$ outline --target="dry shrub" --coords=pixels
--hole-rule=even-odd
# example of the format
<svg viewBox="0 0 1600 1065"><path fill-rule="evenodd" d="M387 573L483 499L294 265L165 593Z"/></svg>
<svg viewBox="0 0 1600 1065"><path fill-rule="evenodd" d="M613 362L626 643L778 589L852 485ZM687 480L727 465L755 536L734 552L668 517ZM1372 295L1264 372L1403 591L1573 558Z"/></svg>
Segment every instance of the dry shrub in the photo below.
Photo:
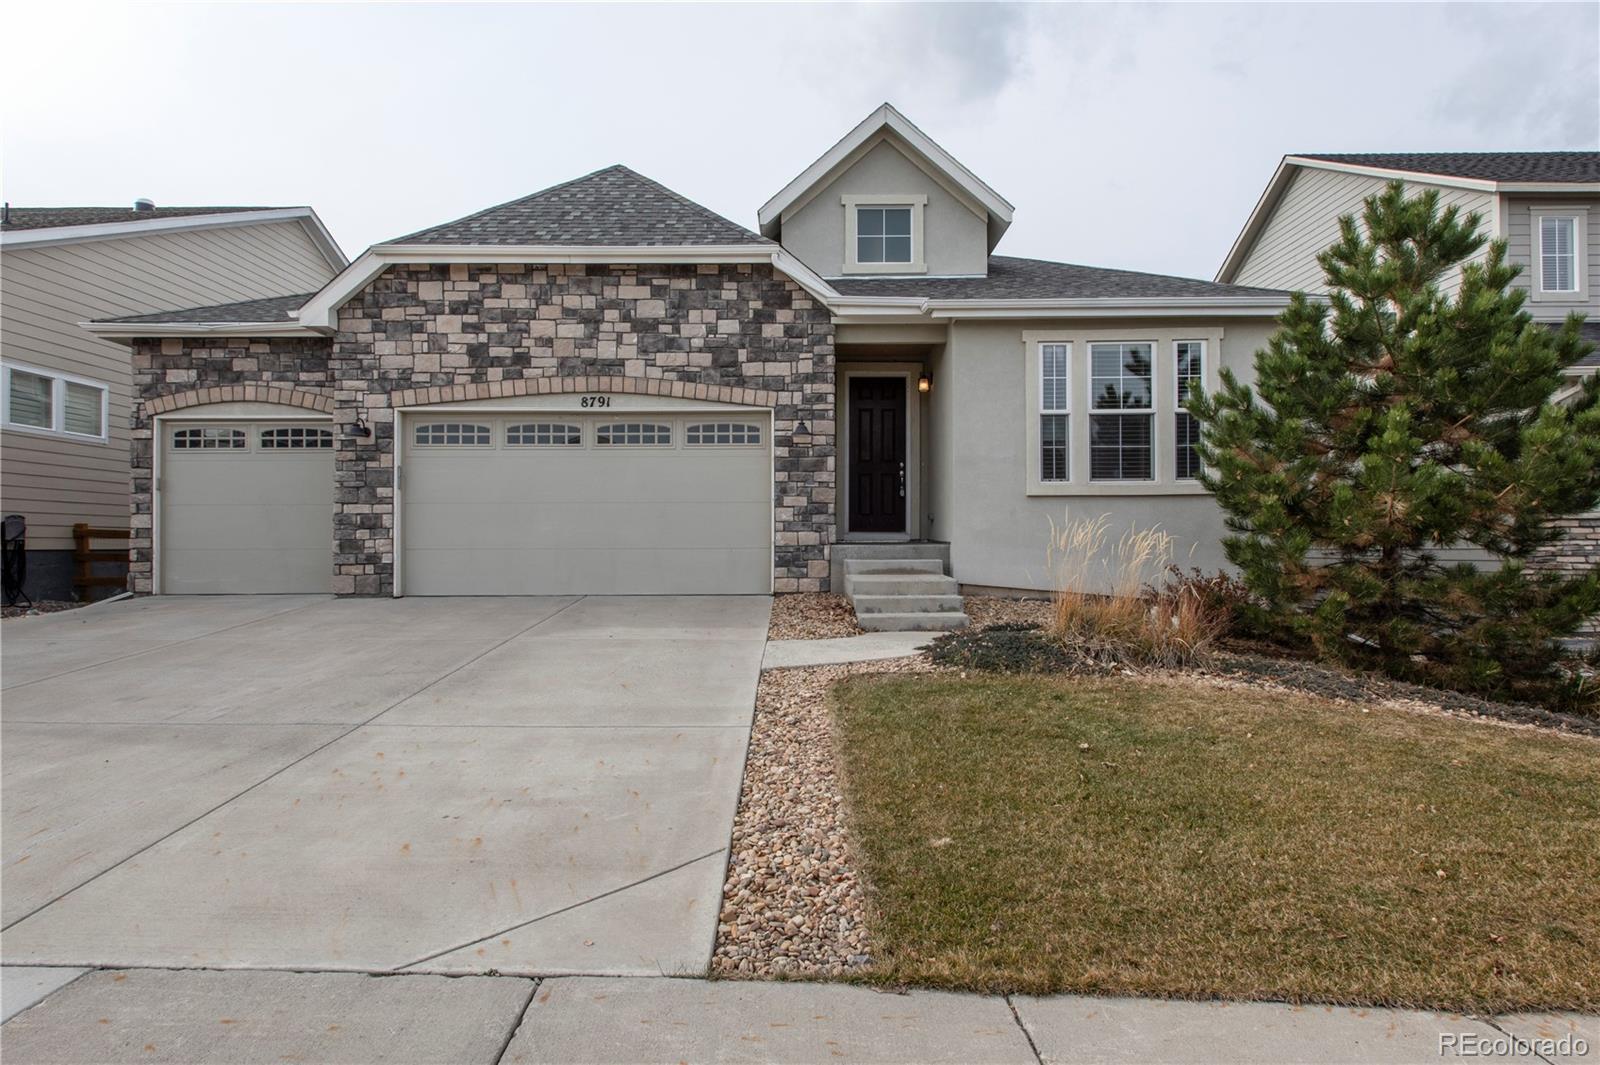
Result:
<svg viewBox="0 0 1600 1065"><path fill-rule="evenodd" d="M1142 529L1133 525L1108 549L1108 515L1073 520L1069 513L1063 525L1052 524L1047 560L1055 588L1053 634L1078 653L1097 661L1163 666L1182 666L1202 657L1226 630L1228 614L1202 588L1183 580L1168 580L1158 587L1155 579L1171 571L1174 537L1157 526Z"/></svg>

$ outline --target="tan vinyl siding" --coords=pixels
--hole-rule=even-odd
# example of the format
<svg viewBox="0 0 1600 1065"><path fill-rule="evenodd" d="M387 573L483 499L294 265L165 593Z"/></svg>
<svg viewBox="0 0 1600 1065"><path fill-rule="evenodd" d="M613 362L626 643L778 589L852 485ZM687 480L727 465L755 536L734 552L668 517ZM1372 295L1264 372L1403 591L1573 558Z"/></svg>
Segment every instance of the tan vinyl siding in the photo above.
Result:
<svg viewBox="0 0 1600 1065"><path fill-rule="evenodd" d="M28 521L29 548L48 550L71 548L70 528L75 521L124 528L128 520L128 427L131 397L130 351L127 347L92 336L77 325L80 321L314 291L322 286L334 272L299 222L292 221L149 234L49 246L7 248L0 257L0 359L89 379L109 386L108 442L100 443L16 430L0 430L0 512L22 514Z"/></svg>
<svg viewBox="0 0 1600 1065"><path fill-rule="evenodd" d="M1600 314L1600 231L1600 196L1568 195L1544 196L1504 196L1505 236L1508 245L1507 256L1509 261L1522 267L1523 271L1513 285L1529 292L1536 276L1536 265L1533 260L1534 246L1531 221L1533 212L1566 207L1588 207L1586 250L1588 281L1588 298L1586 302L1530 301L1526 307L1536 318L1562 320L1570 311L1578 311L1592 318Z"/></svg>
<svg viewBox="0 0 1600 1065"><path fill-rule="evenodd" d="M1339 238L1339 217L1348 214L1359 215L1365 198L1381 190L1387 182L1380 178L1300 166L1260 232L1233 281L1238 284L1323 293L1327 288L1316 256ZM1424 188L1438 188L1442 206L1457 205L1463 213L1478 211L1483 217L1486 230L1493 225L1494 197L1480 191L1407 183L1412 194ZM1454 283L1446 283L1446 291L1453 291Z"/></svg>

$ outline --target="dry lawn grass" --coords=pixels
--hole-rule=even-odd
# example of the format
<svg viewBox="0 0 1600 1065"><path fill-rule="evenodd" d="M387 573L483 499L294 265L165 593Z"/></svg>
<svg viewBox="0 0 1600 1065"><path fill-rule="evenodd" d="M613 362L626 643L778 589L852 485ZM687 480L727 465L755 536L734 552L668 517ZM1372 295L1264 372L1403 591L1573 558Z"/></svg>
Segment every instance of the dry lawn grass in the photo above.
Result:
<svg viewBox="0 0 1600 1065"><path fill-rule="evenodd" d="M865 867L876 980L1005 992L1084 992L1306 1001L1451 1009L1597 1008L1600 988L1600 745L1591 740L1402 712L1372 712L1302 696L1154 680L936 677L851 679L834 691L851 835Z"/></svg>

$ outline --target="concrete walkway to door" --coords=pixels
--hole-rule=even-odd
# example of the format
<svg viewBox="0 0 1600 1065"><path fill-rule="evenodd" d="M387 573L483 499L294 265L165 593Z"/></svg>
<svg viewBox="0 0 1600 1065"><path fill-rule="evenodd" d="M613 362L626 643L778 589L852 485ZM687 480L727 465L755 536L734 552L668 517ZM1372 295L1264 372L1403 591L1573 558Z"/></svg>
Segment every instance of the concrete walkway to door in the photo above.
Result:
<svg viewBox="0 0 1600 1065"><path fill-rule="evenodd" d="M5 623L3 634L3 962L20 965L243 968L435 973L686 974L706 970L771 602L755 597L332 600L324 597L154 598Z"/></svg>

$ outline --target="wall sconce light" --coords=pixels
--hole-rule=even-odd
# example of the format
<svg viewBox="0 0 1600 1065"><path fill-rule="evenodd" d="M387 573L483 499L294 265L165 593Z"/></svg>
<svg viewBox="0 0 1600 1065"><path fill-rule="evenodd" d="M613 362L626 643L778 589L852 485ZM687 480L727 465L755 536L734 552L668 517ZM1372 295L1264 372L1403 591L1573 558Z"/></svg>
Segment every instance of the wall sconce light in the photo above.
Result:
<svg viewBox="0 0 1600 1065"><path fill-rule="evenodd" d="M372 437L372 430L369 426L358 420L349 428L349 435L357 438L366 439Z"/></svg>
<svg viewBox="0 0 1600 1065"><path fill-rule="evenodd" d="M796 424L794 431L794 435L805 435L809 433L809 429L804 421L800 420Z"/></svg>
<svg viewBox="0 0 1600 1065"><path fill-rule="evenodd" d="M927 372L923 372L917 379L917 388L919 393L924 394L928 394L931 390L931 377Z"/></svg>

